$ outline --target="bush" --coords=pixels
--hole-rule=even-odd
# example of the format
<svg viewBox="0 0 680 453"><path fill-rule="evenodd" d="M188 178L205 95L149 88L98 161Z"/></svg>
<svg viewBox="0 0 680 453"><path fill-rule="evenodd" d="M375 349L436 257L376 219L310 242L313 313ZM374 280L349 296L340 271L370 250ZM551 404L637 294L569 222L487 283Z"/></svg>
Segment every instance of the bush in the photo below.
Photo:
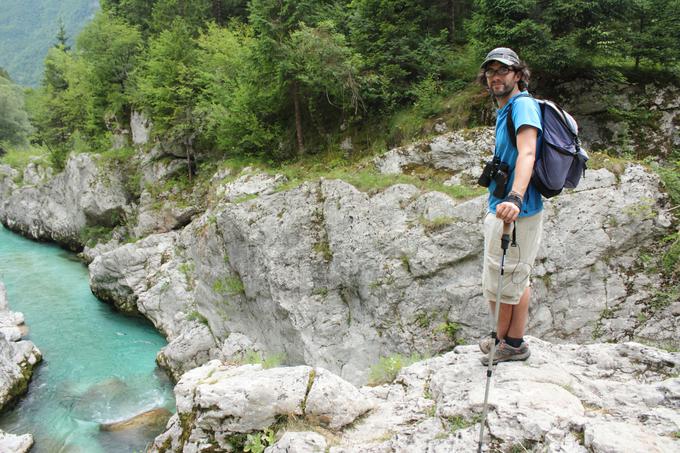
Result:
<svg viewBox="0 0 680 453"><path fill-rule="evenodd" d="M399 372L402 368L410 365L423 359L421 355L417 354L413 354L407 357L400 354L396 354L394 355L380 358L379 363L371 368L369 375L369 385L375 386L394 381Z"/></svg>

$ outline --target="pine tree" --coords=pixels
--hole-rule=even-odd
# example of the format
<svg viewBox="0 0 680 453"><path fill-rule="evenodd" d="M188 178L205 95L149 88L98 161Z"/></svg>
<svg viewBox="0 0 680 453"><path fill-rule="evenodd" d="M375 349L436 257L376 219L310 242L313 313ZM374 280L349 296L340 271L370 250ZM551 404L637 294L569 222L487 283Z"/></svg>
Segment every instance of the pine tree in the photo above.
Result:
<svg viewBox="0 0 680 453"><path fill-rule="evenodd" d="M66 51L70 51L71 47L68 43L69 38L66 33L65 26L61 17L60 17L58 21L58 31L56 36L56 40L55 47L60 47Z"/></svg>

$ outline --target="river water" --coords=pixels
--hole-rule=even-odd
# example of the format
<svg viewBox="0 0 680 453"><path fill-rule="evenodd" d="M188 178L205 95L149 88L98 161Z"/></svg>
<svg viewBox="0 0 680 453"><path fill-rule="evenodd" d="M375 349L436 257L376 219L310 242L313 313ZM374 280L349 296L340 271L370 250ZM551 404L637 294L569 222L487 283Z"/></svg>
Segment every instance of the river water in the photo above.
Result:
<svg viewBox="0 0 680 453"><path fill-rule="evenodd" d="M24 314L29 333L26 338L34 342L43 354L43 361L35 371L27 393L15 407L7 409L0 417L0 429L17 434L32 433L36 442L30 453L46 453L77 452L86 453L141 452L162 429L157 427L114 432L100 431L100 424L125 419L154 408L175 411L171 384L165 374L156 367L155 355L167 342L147 321L120 314L94 297L89 289L87 268L74 255L53 245L31 241L10 232L0 225L0 279L7 288L10 309Z"/></svg>

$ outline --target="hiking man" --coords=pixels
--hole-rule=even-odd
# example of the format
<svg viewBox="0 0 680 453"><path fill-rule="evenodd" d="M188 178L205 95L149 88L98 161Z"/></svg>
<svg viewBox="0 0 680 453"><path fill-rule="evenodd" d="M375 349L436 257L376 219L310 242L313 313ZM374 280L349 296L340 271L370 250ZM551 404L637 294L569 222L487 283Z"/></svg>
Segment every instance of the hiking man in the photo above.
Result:
<svg viewBox="0 0 680 453"><path fill-rule="evenodd" d="M489 52L481 66L478 81L487 88L498 104L495 134L496 142L494 154L496 165L488 165L484 172L487 176L489 194L487 214L484 221L484 261L482 281L484 298L488 300L491 313L496 309L499 273L502 252L501 245L504 224L515 223L516 246L509 247L505 260L497 329L496 350L493 361L526 360L530 355L529 347L523 338L527 322L531 290L529 284L530 272L539 247L543 217L543 208L541 195L530 181L537 150L542 133L541 112L537 102L527 94L527 90L530 74L528 67L512 49L500 47ZM488 354L494 340L490 337L485 337L478 343L482 352ZM516 137L516 147L508 133L507 115L510 109ZM481 358L483 365L488 365L488 356Z"/></svg>

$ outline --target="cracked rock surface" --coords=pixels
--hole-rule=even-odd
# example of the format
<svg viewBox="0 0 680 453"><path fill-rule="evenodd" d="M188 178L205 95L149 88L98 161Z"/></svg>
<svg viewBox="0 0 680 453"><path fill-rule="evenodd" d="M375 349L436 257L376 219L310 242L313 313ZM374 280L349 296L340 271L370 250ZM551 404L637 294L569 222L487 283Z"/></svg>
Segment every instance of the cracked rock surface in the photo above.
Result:
<svg viewBox="0 0 680 453"><path fill-rule="evenodd" d="M0 221L9 228L31 238L41 240L51 240L73 250L80 250L82 243L81 232L85 227L100 226L113 226L124 213L127 206L126 194L119 176L113 170L101 168L91 154L80 154L69 157L64 171L52 177L50 173L44 175L37 171L35 165L29 165L24 172L23 184L17 186L6 167L4 171L0 170L0 179L5 179L0 184Z"/></svg>
<svg viewBox="0 0 680 453"><path fill-rule="evenodd" d="M452 348L457 338L474 339L487 329L487 308L480 289L483 244L481 228L486 196L459 201L439 192L426 192L408 184L397 184L380 191L366 193L341 180L321 180L280 192L271 190L282 178L247 175L225 185L224 198L180 231L154 235L100 254L90 265L91 286L97 296L146 315L172 342L158 359L176 376L211 359L229 360L230 336L245 336L252 349L285 355L288 364L312 364L323 367L358 385L367 382L368 369L382 357L394 354L430 354ZM533 271L533 296L529 332L547 340L583 342L640 339L673 343L680 337L680 320L671 307L651 307L650 301L662 277L642 267L638 258L669 233L670 220L657 176L638 165L629 165L616 174L606 169L589 170L578 188L546 202L544 237ZM461 173L479 167L478 145L488 139L489 131L454 132L400 152L398 163L377 163L378 168L407 170L414 163ZM243 199L240 194L258 192L260 196Z"/></svg>
<svg viewBox="0 0 680 453"><path fill-rule="evenodd" d="M216 452L231 451L237 433L257 433L269 428L276 430L276 440L266 452L394 453L476 451L486 380L486 368L479 363L480 354L476 346L460 346L445 355L421 361L401 370L393 383L358 389L324 369L305 367L264 369L253 365L232 367L215 360L185 374L175 388L179 412L168 425L167 431L156 439L153 451ZM532 355L526 362L499 363L493 374L483 451L510 451L606 453L668 452L679 450L680 408L680 353L670 353L636 343L579 345L556 345L529 336Z"/></svg>
<svg viewBox="0 0 680 453"><path fill-rule="evenodd" d="M263 369L260 365L230 366L215 360L184 374L176 386L177 413L168 423L169 430L157 438L151 451L201 451L209 447L228 452L234 442L234 435L261 431L276 423L282 417L293 417L308 418L321 425L337 430L342 428L373 407L371 402L354 386L324 369L304 366L281 368Z"/></svg>

